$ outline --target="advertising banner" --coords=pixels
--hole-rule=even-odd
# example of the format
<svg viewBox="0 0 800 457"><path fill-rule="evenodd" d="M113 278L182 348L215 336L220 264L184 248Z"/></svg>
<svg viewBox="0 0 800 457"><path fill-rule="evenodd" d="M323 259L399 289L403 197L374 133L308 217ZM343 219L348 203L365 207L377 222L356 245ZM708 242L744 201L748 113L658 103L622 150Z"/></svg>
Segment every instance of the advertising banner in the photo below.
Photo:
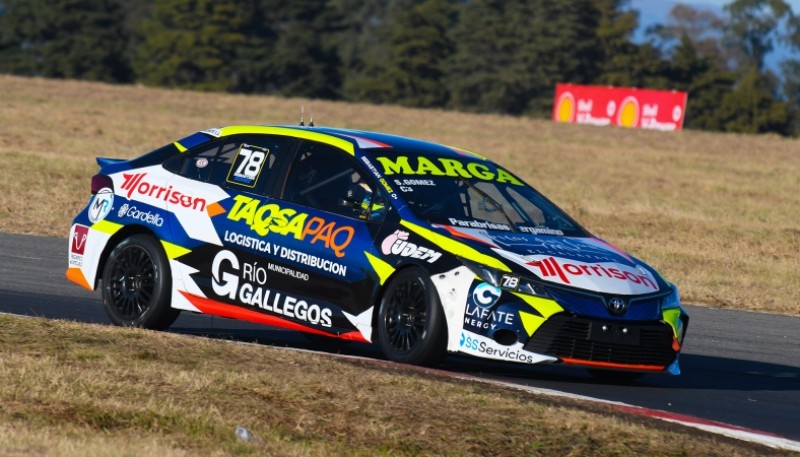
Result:
<svg viewBox="0 0 800 457"><path fill-rule="evenodd" d="M685 92L601 86L576 85L559 83L556 87L555 101L553 111L553 120L558 122L597 125L602 126L608 125L669 131L681 130L684 120L687 97Z"/></svg>

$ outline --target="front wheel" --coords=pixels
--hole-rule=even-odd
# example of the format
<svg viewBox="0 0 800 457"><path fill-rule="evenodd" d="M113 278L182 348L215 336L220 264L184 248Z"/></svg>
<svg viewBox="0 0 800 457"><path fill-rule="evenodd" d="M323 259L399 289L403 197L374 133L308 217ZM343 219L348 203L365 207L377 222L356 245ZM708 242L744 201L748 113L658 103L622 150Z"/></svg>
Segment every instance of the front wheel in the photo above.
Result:
<svg viewBox="0 0 800 457"><path fill-rule="evenodd" d="M378 314L378 341L387 358L397 362L429 366L436 365L446 355L447 329L444 313L439 300L437 291L430 280L419 269L411 268L399 272L391 281L385 290L380 303Z"/></svg>
<svg viewBox="0 0 800 457"><path fill-rule="evenodd" d="M105 311L115 325L160 330L167 329L179 315L180 311L171 307L171 280L168 262L163 250L157 240L150 236L138 234L122 240L110 253L103 271L102 292Z"/></svg>

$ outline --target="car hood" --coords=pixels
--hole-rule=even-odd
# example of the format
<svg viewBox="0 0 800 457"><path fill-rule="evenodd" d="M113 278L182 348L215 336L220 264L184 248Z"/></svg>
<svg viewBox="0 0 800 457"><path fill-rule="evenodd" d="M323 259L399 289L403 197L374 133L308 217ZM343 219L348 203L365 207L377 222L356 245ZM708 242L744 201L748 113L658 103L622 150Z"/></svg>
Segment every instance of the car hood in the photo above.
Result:
<svg viewBox="0 0 800 457"><path fill-rule="evenodd" d="M510 232L503 232L447 227L450 233L471 242L475 247L489 247L496 255L505 261L510 261L523 269L527 274L531 274L545 282L603 293L626 295L639 295L657 292L661 289L656 274L650 267L599 238L589 237L570 237Z"/></svg>

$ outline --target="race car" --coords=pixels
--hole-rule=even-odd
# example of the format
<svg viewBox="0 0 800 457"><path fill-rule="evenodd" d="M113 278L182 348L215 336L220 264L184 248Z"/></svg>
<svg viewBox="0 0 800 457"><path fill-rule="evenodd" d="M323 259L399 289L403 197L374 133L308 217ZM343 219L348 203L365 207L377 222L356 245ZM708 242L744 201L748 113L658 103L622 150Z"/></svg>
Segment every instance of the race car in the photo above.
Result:
<svg viewBox="0 0 800 457"><path fill-rule="evenodd" d="M114 325L166 330L183 311L219 316L348 341L378 344L389 360L432 367L450 353L525 364L548 362L584 366L599 377L613 373L634 376L649 372L680 373L678 359L688 322L677 288L645 263L594 236L518 176L487 159L466 150L399 136L357 130L302 126L232 126L201 131L130 160L98 158L99 171L91 180L91 197L70 228L67 278L90 290L101 289L104 308Z"/></svg>

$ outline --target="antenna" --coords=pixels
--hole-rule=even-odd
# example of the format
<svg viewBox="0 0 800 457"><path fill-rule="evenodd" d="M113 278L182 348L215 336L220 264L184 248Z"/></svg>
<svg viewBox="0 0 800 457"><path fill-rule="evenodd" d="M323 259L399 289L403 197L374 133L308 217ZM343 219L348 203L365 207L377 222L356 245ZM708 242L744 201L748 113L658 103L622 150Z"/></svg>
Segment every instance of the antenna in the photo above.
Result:
<svg viewBox="0 0 800 457"><path fill-rule="evenodd" d="M311 115L310 118L309 127L313 127L315 126L314 123L313 118Z"/></svg>
<svg viewBox="0 0 800 457"><path fill-rule="evenodd" d="M305 106L301 105L301 113L300 126L304 126L304 107Z"/></svg>

